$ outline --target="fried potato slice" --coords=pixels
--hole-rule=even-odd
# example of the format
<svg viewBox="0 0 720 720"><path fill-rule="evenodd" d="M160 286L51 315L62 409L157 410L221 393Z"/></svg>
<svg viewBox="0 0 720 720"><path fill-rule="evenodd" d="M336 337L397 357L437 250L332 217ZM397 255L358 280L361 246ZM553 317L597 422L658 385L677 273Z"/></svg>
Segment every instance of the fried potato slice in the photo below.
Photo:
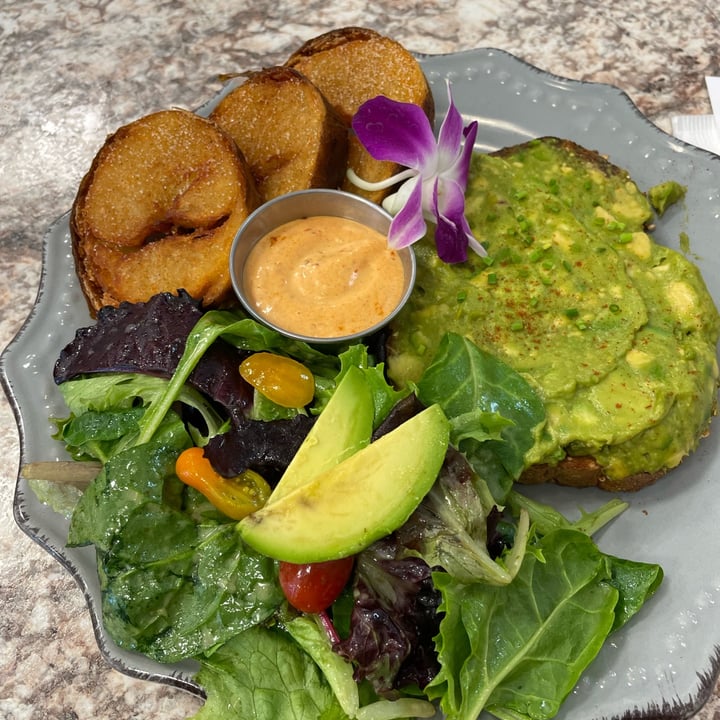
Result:
<svg viewBox="0 0 720 720"><path fill-rule="evenodd" d="M186 110L172 109L149 114L115 131L100 148L80 186L71 210L70 225L76 270L92 315L105 305L144 301L159 292L176 292L182 288L209 308L221 304L231 297L232 288L229 273L229 250L236 231L247 215L260 203L249 168L231 137L210 121Z"/></svg>
<svg viewBox="0 0 720 720"><path fill-rule="evenodd" d="M371 29L358 27L346 27L331 31L307 41L288 58L286 65L295 69L310 79L321 91L349 127L353 116L365 101L381 95L397 101L412 103L422 107L432 124L434 117L434 102L428 82L416 58L399 43ZM399 168L396 164L374 160L351 132L348 147L348 164L361 179L373 182L385 179L396 173ZM389 191L366 192L360 190L346 179L342 189L363 195L376 202L380 201Z"/></svg>
<svg viewBox="0 0 720 720"><path fill-rule="evenodd" d="M209 118L229 133L240 148L249 165L262 200L266 201L288 192L316 187L339 187L344 177L347 159L347 128L337 113L314 84L300 73L288 67L270 67L253 74L242 84L225 96L211 114Z"/></svg>

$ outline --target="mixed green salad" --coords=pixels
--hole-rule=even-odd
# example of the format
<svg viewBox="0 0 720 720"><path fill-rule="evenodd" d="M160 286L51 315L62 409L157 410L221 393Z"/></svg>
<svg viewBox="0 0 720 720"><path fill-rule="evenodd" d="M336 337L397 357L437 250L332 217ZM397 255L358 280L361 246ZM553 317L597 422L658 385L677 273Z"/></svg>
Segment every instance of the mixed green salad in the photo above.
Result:
<svg viewBox="0 0 720 720"><path fill-rule="evenodd" d="M72 507L68 545L96 547L104 627L119 646L167 664L190 658L200 663L196 678L207 698L196 718L259 720L337 719L380 720L433 716L439 708L448 719L473 720L484 710L503 720L552 718L609 636L633 617L663 581L660 566L607 555L593 542L592 535L626 508L617 498L574 521L524 495L515 484L524 467L524 458L545 422L544 406L530 385L516 372L460 335L447 333L420 381L400 392L386 381L381 338L325 351L286 338L232 310L203 311L188 295L158 295L147 302L100 310L95 326L81 329L56 362L55 378L70 413L57 421L57 437L79 464L96 463L98 474ZM244 539L243 520L231 516L233 506L250 500L247 518L270 502L287 469L328 408L350 423L355 415L332 399L349 376L373 398L367 447L405 426L426 408L440 408L449 428L446 454L432 486L394 527L351 554L341 583L319 603L302 605L283 582L289 563L258 551ZM311 396L298 407L240 375L239 365L257 355L297 360L312 379ZM196 446L224 484L226 506L177 477L178 458ZM329 505L346 506L362 496L365 479L360 471L346 497L331 498ZM313 598L324 593L328 576L310 573L303 591Z"/></svg>

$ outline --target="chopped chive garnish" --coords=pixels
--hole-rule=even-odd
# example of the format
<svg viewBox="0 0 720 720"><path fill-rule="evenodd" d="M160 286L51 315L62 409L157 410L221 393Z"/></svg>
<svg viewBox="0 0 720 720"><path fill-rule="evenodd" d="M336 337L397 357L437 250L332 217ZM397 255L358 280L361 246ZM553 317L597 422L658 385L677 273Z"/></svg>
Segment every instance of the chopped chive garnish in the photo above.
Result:
<svg viewBox="0 0 720 720"><path fill-rule="evenodd" d="M579 311L575 308L570 308L565 311L565 315L570 319L579 317Z"/></svg>
<svg viewBox="0 0 720 720"><path fill-rule="evenodd" d="M571 272L572 270L572 266L570 262L566 260L563 260L562 263L566 271Z"/></svg>
<svg viewBox="0 0 720 720"><path fill-rule="evenodd" d="M531 252L529 256L530 262L536 263L537 262L541 259L543 255L543 251L540 249L536 248Z"/></svg>
<svg viewBox="0 0 720 720"><path fill-rule="evenodd" d="M513 321L510 327L512 331L519 331L523 329L524 328L524 324L522 320L516 320L514 321Z"/></svg>
<svg viewBox="0 0 720 720"><path fill-rule="evenodd" d="M467 298L467 292L464 290L462 290L457 293L457 302L461 303L465 301Z"/></svg>
<svg viewBox="0 0 720 720"><path fill-rule="evenodd" d="M618 304L613 303L609 305L609 309L611 313L616 313L620 312L620 308Z"/></svg>
<svg viewBox="0 0 720 720"><path fill-rule="evenodd" d="M628 232L624 232L619 235L618 242L625 244L632 242L633 238L633 234Z"/></svg>
<svg viewBox="0 0 720 720"><path fill-rule="evenodd" d="M487 277L488 283L489 284L493 285L497 284L497 277L496 273L492 272L493 273L489 273Z"/></svg>

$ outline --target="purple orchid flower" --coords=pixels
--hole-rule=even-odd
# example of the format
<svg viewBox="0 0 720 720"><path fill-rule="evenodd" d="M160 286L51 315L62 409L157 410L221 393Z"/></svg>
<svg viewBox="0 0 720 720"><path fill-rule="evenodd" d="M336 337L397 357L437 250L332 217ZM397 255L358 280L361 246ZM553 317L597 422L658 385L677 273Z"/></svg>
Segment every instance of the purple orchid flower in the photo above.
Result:
<svg viewBox="0 0 720 720"><path fill-rule="evenodd" d="M368 190L383 189L402 182L398 190L383 200L383 205L393 217L388 240L390 246L398 249L410 245L423 237L427 231L426 219L436 223L435 240L439 257L448 264L466 261L468 246L482 256L487 252L474 237L464 214L469 167L478 125L476 120L464 128L461 116L454 104L448 82L449 106L436 142L431 125L424 111L417 105L395 101L380 95L364 103L353 118L352 127L360 141L375 159L392 161L407 168L385 181L374 183L363 181L352 170L348 171L349 179L359 187Z"/></svg>

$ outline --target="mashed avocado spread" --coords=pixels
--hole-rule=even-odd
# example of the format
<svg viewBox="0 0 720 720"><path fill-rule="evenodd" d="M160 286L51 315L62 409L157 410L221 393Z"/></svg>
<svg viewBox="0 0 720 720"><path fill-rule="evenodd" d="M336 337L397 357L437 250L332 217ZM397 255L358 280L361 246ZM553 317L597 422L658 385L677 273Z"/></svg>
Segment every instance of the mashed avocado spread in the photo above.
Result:
<svg viewBox="0 0 720 720"><path fill-rule="evenodd" d="M418 272L414 295L395 323L389 345L388 372L401 385L419 378L446 331L460 332L522 373L536 388L545 402L548 418L527 458L527 465L556 463L567 455L594 457L610 480L642 473L658 473L675 466L696 447L715 409L718 383L717 346L720 316L697 268L682 255L653 241L646 231L653 209L627 173L595 154L567 141L545 138L489 155L475 154L471 171L466 212L475 236L487 247L487 259L471 253L466 263L451 266L440 261L429 238L416 245Z"/></svg>

